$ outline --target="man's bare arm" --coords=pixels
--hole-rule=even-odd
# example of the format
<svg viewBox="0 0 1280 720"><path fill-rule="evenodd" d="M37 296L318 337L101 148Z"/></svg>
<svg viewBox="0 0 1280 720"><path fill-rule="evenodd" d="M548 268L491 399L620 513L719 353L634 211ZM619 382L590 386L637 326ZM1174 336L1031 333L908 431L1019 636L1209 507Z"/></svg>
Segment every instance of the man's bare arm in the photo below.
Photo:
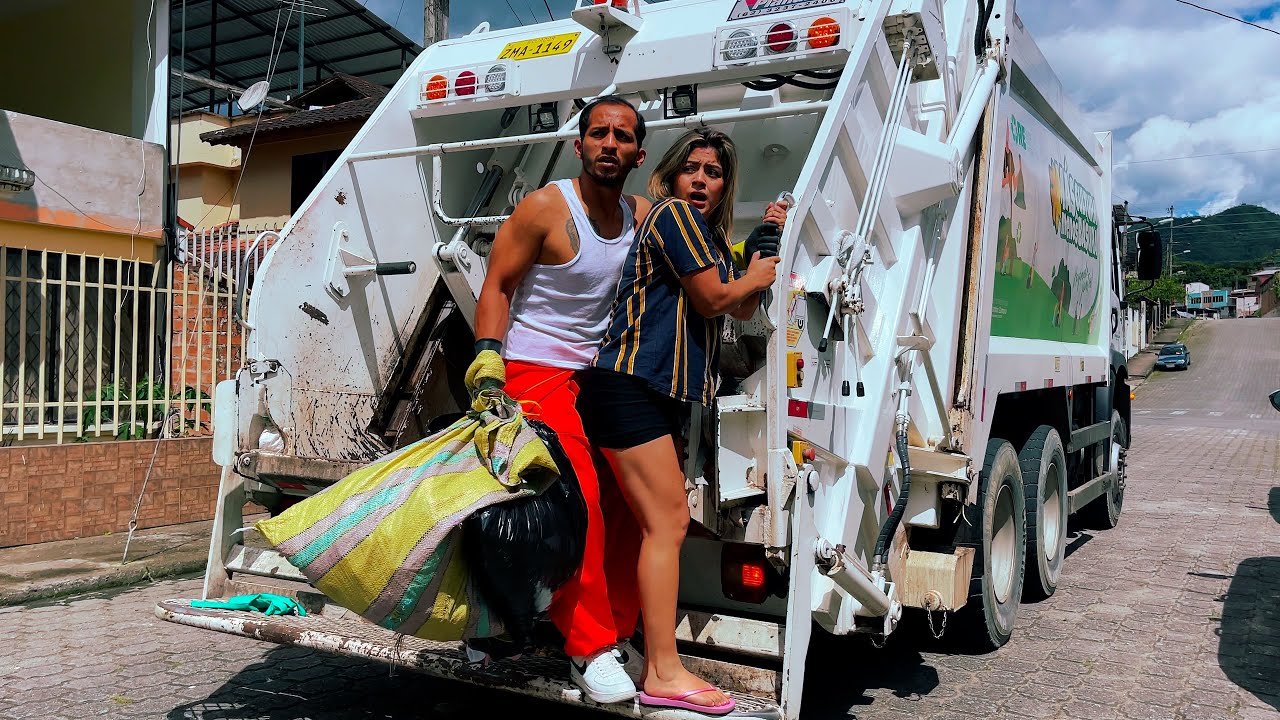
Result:
<svg viewBox="0 0 1280 720"><path fill-rule="evenodd" d="M638 195L630 196L633 202L633 214L637 230L643 223L652 207L653 203L647 198Z"/></svg>
<svg viewBox="0 0 1280 720"><path fill-rule="evenodd" d="M489 259L489 265L476 309L475 337L479 339L488 338L503 340L510 321L509 316L512 297L527 273L540 255L547 232L543 218L547 210L553 209L551 197L545 188L532 193L519 203L511 216L499 229L495 237Z"/></svg>

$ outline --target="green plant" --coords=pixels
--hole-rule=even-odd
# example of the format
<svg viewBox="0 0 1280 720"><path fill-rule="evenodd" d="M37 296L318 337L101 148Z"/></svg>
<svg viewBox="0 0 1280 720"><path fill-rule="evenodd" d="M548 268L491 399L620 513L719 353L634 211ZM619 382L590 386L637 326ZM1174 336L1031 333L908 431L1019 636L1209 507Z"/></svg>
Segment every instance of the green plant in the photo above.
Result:
<svg viewBox="0 0 1280 720"><path fill-rule="evenodd" d="M118 423L115 435L116 440L146 439L149 424L162 421L165 413L164 402L152 402L149 423L145 407L140 407L147 401L163 401L166 397L166 388L162 382L152 381L149 376L144 376L131 390L126 386L114 384L103 385L98 392L89 393L85 402L94 402L93 406L84 408L81 429L95 428L114 421L116 404L120 404L122 421ZM175 402L185 401L188 406L195 400L199 399L198 410L211 414L213 408L209 394L187 385L182 391L173 393L168 399ZM198 411L195 417L184 419L181 435L208 425L201 421ZM87 442L87 438L82 435L76 441ZM129 410L129 405L137 405L136 410ZM97 404L101 400L101 416Z"/></svg>
<svg viewBox="0 0 1280 720"><path fill-rule="evenodd" d="M1153 286L1149 283L1131 279L1128 284L1130 301L1143 300L1153 301L1160 300L1172 304L1181 304L1185 301L1186 293L1185 286L1176 278L1166 275L1159 278Z"/></svg>

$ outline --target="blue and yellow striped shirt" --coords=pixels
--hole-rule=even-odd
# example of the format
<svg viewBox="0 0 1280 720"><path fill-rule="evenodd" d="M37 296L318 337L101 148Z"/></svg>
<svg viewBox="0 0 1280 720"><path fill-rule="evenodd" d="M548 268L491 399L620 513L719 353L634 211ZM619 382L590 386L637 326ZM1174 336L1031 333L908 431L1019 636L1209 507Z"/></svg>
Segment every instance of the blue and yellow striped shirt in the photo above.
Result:
<svg viewBox="0 0 1280 720"><path fill-rule="evenodd" d="M641 377L656 391L682 401L693 401L711 407L718 384L718 371L723 317L705 318L695 311L679 280L683 276L715 265L722 283L738 277L729 246L708 227L700 211L681 200L668 198L655 204L646 219L624 265L607 330L593 366Z"/></svg>

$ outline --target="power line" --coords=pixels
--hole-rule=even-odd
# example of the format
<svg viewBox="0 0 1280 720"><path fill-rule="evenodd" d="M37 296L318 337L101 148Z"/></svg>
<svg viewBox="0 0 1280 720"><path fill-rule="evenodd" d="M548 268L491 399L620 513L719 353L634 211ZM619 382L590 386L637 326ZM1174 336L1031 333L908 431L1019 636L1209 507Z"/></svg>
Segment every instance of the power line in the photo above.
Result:
<svg viewBox="0 0 1280 720"><path fill-rule="evenodd" d="M1180 156L1132 161L1113 162L1113 166L1118 166L1172 161L1190 159L1217 157L1256 153L1280 151L1280 148L1264 148L1248 150Z"/></svg>
<svg viewBox="0 0 1280 720"><path fill-rule="evenodd" d="M1275 30L1252 22L1205 7L1198 5L1187 0L1177 0L1175 1L1219 16L1234 21L1269 32L1273 34L1280 35L1280 31Z"/></svg>
<svg viewBox="0 0 1280 720"><path fill-rule="evenodd" d="M536 7L533 3L533 0L525 0L525 4L526 8L529 12L531 17L534 23L538 23L536 12Z"/></svg>
<svg viewBox="0 0 1280 720"><path fill-rule="evenodd" d="M555 19L554 15L552 12L549 5L548 0L543 0L545 6L549 15L554 22Z"/></svg>
<svg viewBox="0 0 1280 720"><path fill-rule="evenodd" d="M520 25L524 25L525 23L522 17L517 13L509 0L505 0L506 4L510 11L513 16L515 16L517 20Z"/></svg>

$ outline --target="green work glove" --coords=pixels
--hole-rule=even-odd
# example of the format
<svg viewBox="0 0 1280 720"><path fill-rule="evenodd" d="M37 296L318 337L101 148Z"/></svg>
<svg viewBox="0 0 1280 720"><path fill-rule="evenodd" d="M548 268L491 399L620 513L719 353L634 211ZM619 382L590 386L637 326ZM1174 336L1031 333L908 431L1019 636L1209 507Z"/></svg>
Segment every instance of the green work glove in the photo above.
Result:
<svg viewBox="0 0 1280 720"><path fill-rule="evenodd" d="M292 598L266 593L234 596L225 601L208 601L198 600L190 602L192 608L201 608L224 609L239 611L259 611L269 616L291 614L306 616L306 610Z"/></svg>

